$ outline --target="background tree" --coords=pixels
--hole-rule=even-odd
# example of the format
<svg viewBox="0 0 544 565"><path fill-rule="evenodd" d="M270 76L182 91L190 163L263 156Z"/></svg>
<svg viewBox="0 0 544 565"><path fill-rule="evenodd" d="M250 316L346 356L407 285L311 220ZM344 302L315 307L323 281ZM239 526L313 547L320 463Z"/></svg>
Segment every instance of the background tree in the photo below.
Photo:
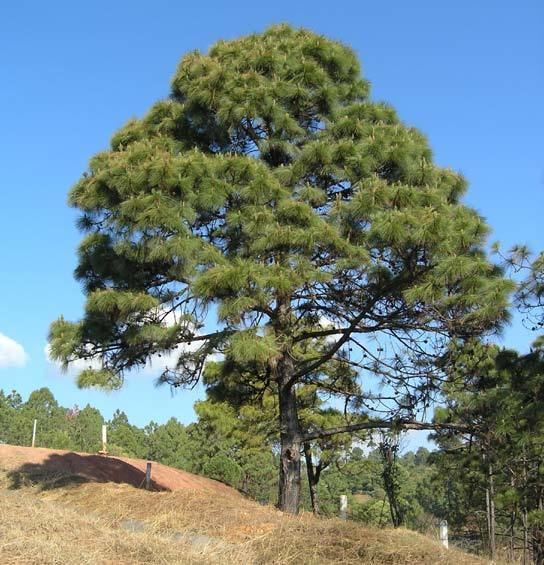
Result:
<svg viewBox="0 0 544 565"><path fill-rule="evenodd" d="M275 438L269 435L271 426L266 424L268 415L273 414L266 405L247 404L236 408L227 402L209 399L195 403L195 411L198 416L198 422L189 426L189 441L191 452L191 464L189 468L192 472L206 475L229 484L262 502L270 503L273 490L277 489L276 472L277 464L273 452Z"/></svg>
<svg viewBox="0 0 544 565"><path fill-rule="evenodd" d="M67 410L59 405L51 391L47 388L42 388L32 392L25 403L21 406L21 415L24 421L24 428L26 428L27 440L24 444L30 444L32 433L32 428L34 419L38 420L39 424L37 428L36 441L38 446L43 446L47 445L57 449L69 449L71 444L67 416Z"/></svg>
<svg viewBox="0 0 544 565"><path fill-rule="evenodd" d="M142 458L147 457L147 453L145 435L143 430L131 424L130 423L126 414L120 410L116 410L111 419L107 422L108 432L108 450L114 455Z"/></svg>
<svg viewBox="0 0 544 565"><path fill-rule="evenodd" d="M21 414L21 408L23 404L22 398L15 390L7 394L0 390L0 422L1 426L0 430L0 440L4 443L12 443L18 445L30 445L31 430L25 426L26 421Z"/></svg>
<svg viewBox="0 0 544 565"><path fill-rule="evenodd" d="M101 431L104 420L102 414L97 409L88 405L81 409L76 406L67 412L65 418L67 418L69 423L69 433L71 441L70 448L78 451L90 453L96 453L102 448L101 437Z"/></svg>
<svg viewBox="0 0 544 565"><path fill-rule="evenodd" d="M156 103L142 120L132 120L112 138L111 149L94 156L88 170L70 192L70 203L81 211L79 225L86 234L80 246L76 277L83 282L87 298L84 317L74 324L61 318L51 326L51 355L65 364L83 358L102 362L98 370L91 365L78 376L79 386L121 387L127 370L144 365L155 353L175 356L158 380L176 387L195 383L210 354L222 353L232 365L256 365L264 386L270 385L277 395L279 411L279 508L291 512L299 511L302 443L316 437L317 429L307 438L301 433L296 390L300 383L342 392L341 375L352 368L368 379L368 402L392 418L414 419L419 405L427 405L437 386L435 361L452 335L480 333L503 321L508 284L485 258L483 250L487 228L482 218L459 201L466 187L461 175L434 165L428 143L419 132L404 125L389 106L369 100L369 84L361 78L358 60L349 47L302 29L276 25L263 33L218 43L205 54L194 51L183 58L173 80L170 98ZM390 383L383 398L369 392L378 376ZM202 331L209 315L216 317L217 330Z"/></svg>
<svg viewBox="0 0 544 565"><path fill-rule="evenodd" d="M400 527L404 522L404 512L399 500L401 487L399 473L398 459L399 443L399 438L397 433L390 434L382 434L379 445L379 451L383 466L382 471L383 485L388 500L391 520L394 527Z"/></svg>
<svg viewBox="0 0 544 565"><path fill-rule="evenodd" d="M452 431L437 433L436 438L442 448L438 458L450 472L449 477L457 473L458 481L472 494L461 499L465 524L472 515L476 524L479 516L485 516L486 541L491 557L495 558L498 536L508 539L513 560L514 551L521 540L525 558L531 552L537 564L544 559L542 515L544 484L541 471L544 453L542 446L544 387L544 354L538 350L525 355L477 343L470 347L465 347L457 357L456 368L463 376L462 383L457 380L454 373L445 388L447 407L436 411L436 418L464 423L467 431L462 437Z"/></svg>
<svg viewBox="0 0 544 565"><path fill-rule="evenodd" d="M523 315L526 326L534 332L542 331L544 327L544 251L534 255L525 245L515 245L506 255L500 254L497 243L494 250L499 253L507 266L519 277L516 293L516 305ZM536 338L535 347L544 347L544 336L540 335Z"/></svg>
<svg viewBox="0 0 544 565"><path fill-rule="evenodd" d="M171 418L164 424L160 425L154 422L147 425L144 429L146 439L147 455L148 459L159 461L163 464L184 469L188 469L190 464L191 456L189 442L189 438L186 427L175 418Z"/></svg>

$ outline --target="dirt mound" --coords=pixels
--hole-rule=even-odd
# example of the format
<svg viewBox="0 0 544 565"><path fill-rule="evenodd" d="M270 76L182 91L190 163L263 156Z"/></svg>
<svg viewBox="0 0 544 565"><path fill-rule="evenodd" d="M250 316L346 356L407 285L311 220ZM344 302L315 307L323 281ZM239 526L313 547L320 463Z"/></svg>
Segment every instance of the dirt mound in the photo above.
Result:
<svg viewBox="0 0 544 565"><path fill-rule="evenodd" d="M86 481L124 483L139 487L144 486L147 461L143 460L73 452L60 450L14 446L2 444L0 448L0 469L19 475L33 477L53 473L70 475L79 477ZM229 493L233 495L240 495L235 490L219 482L176 469L152 461L151 477L152 481L152 489L160 491L172 491L183 489Z"/></svg>

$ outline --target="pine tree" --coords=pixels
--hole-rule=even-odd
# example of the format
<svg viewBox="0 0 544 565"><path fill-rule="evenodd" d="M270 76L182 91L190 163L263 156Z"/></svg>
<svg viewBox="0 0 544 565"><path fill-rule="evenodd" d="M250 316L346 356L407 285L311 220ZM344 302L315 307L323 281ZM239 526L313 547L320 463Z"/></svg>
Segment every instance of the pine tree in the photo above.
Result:
<svg viewBox="0 0 544 565"><path fill-rule="evenodd" d="M108 451L113 455L142 458L147 457L145 431L130 423L126 414L118 409L114 413L111 420L107 422L108 432Z"/></svg>
<svg viewBox="0 0 544 565"><path fill-rule="evenodd" d="M102 447L101 440L101 431L104 420L99 410L88 405L80 410L77 406L66 412L69 423L69 432L71 439L72 448L87 453L98 453Z"/></svg>
<svg viewBox="0 0 544 565"><path fill-rule="evenodd" d="M234 365L257 366L263 387L273 382L279 405L280 461L279 508L297 513L300 496L301 447L304 441L297 412L297 385L308 382L322 389L342 388L342 372L354 369L362 374L381 375L391 384L388 409L396 418L409 417L435 386L433 362L452 335L478 334L503 321L508 285L482 252L487 230L484 219L460 202L466 184L460 174L435 166L424 135L404 125L390 106L371 101L356 56L347 46L305 30L282 25L233 41L220 41L205 54L194 51L183 58L173 79L170 98L157 102L143 119L133 120L113 136L110 149L91 158L89 169L70 192L70 203L81 212L79 224L85 235L80 245L76 276L84 285L87 297L84 317L74 324L61 318L51 326L51 355L66 364L81 358L102 362L98 369L93 362L78 377L79 386L121 387L126 373L158 354L174 356L159 380L175 387L196 383L209 355L220 352ZM215 315L218 330L204 333L203 326ZM337 383L329 377L334 370L339 374Z"/></svg>
<svg viewBox="0 0 544 565"><path fill-rule="evenodd" d="M188 445L188 436L186 428L176 418L170 418L166 423L159 425L154 422L150 422L144 429L146 438L147 458L157 461L170 466L187 469L189 461L191 457L190 448Z"/></svg>
<svg viewBox="0 0 544 565"><path fill-rule="evenodd" d="M516 288L516 306L524 318L525 325L535 332L541 332L544 327L544 252L535 255L531 253L527 247L518 245L513 247L504 259L506 264L517 274L523 275ZM533 344L537 348L544 348L544 335L540 333Z"/></svg>
<svg viewBox="0 0 544 565"><path fill-rule="evenodd" d="M439 433L436 438L443 451L442 462L458 469L450 469L447 475L448 479L457 474L457 481L464 483L464 488L473 493L463 501L464 513L486 515L487 541L491 559L496 559L496 533L510 537L510 550L514 559L514 539L519 531L523 540L524 561L531 550L535 563L544 563L544 483L541 470L544 463L544 453L542 433L544 420L544 351L534 351L523 356L512 350L501 350L497 347L477 343L464 347L457 357L456 368L444 390L447 407L436 411L435 418L465 424L466 433L462 436L448 432Z"/></svg>

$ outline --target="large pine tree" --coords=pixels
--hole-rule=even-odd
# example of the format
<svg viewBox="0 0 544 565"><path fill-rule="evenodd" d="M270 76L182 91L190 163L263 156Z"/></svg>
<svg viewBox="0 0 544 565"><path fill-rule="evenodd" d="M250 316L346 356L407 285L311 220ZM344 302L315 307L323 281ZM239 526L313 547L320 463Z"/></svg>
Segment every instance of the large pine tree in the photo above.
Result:
<svg viewBox="0 0 544 565"><path fill-rule="evenodd" d="M488 230L481 216L460 202L466 184L461 175L433 164L429 146L421 133L401 123L392 107L369 100L369 84L361 78L358 60L349 47L310 32L283 25L233 41L220 41L205 54L194 51L183 58L173 79L170 98L156 103L142 120L133 120L113 136L110 149L91 158L89 169L70 192L70 203L81 211L80 226L84 233L76 274L87 294L85 314L78 323L56 320L51 329L51 355L66 364L79 357L94 361L79 376L80 386L120 387L127 371L162 353L174 359L159 379L173 386L190 385L198 379L208 356L220 352L237 373L248 372L277 394L281 443L279 507L293 513L299 509L301 433L297 411L297 385L304 382L340 394L345 383L347 399L354 396L351 372L382 376L390 383L380 404L399 417L412 417L418 400L428 401L427 392L435 387L433 362L452 335L463 337L484 331L502 321L509 287L481 250ZM202 331L208 316L216 317L217 331Z"/></svg>

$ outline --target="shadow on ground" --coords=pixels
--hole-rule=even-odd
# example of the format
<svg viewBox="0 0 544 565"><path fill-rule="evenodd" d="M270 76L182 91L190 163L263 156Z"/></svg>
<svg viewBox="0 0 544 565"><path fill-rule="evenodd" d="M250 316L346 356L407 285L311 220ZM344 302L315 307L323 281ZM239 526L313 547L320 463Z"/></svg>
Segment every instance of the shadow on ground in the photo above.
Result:
<svg viewBox="0 0 544 565"><path fill-rule="evenodd" d="M145 472L129 463L113 457L97 455L72 453L63 454L52 454L40 463L26 463L13 470L9 471L10 489L15 489L31 485L46 490L90 482L104 483L109 482L128 484L138 488L145 488ZM150 486L150 490L157 491L169 490L152 480Z"/></svg>

